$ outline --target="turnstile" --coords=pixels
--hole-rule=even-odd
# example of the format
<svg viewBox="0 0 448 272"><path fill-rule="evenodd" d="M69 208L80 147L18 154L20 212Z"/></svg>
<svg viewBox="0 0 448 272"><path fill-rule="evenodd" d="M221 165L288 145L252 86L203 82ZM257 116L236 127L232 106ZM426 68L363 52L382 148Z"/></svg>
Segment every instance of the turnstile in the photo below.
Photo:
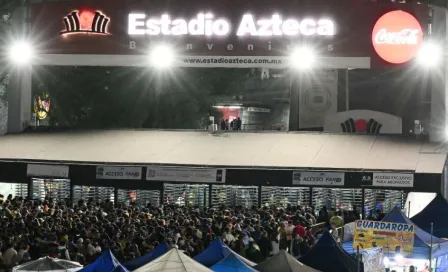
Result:
<svg viewBox="0 0 448 272"><path fill-rule="evenodd" d="M271 205L286 207L289 205L294 206L310 206L310 188L304 187L283 187L263 186L261 195L262 197L262 205L265 206L273 206Z"/></svg>
<svg viewBox="0 0 448 272"><path fill-rule="evenodd" d="M176 204L182 206L189 206L203 208L209 206L208 194L209 186L200 184L180 184L164 183L164 189L163 202L169 204Z"/></svg>
<svg viewBox="0 0 448 272"><path fill-rule="evenodd" d="M95 202L103 202L106 200L110 200L112 203L114 200L114 188L112 187L107 187L85 186L80 186L76 185L75 187L74 185L74 201L84 200L86 201L91 200Z"/></svg>
<svg viewBox="0 0 448 272"><path fill-rule="evenodd" d="M151 206L155 207L159 206L160 200L160 192L156 190L137 190L123 189L119 189L118 192L118 202L128 204L132 202L140 206L145 206L149 204L151 204Z"/></svg>
<svg viewBox="0 0 448 272"><path fill-rule="evenodd" d="M46 179L32 178L32 193L33 199L38 199L42 200L46 198L50 198L56 201L68 201L70 198L70 180L66 179Z"/></svg>
<svg viewBox="0 0 448 272"><path fill-rule="evenodd" d="M242 186L220 185L212 185L212 206L217 207L223 205L231 207L241 206L245 208L251 208L254 206L258 206L258 186Z"/></svg>

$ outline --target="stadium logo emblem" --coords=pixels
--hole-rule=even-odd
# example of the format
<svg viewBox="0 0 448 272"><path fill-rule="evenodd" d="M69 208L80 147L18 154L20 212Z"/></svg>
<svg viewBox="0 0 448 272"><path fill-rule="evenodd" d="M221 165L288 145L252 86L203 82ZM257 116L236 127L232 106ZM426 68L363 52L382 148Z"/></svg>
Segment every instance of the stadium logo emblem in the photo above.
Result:
<svg viewBox="0 0 448 272"><path fill-rule="evenodd" d="M81 33L87 33L104 35L108 35L108 26L110 22L110 18L107 17L99 11L94 11L85 10L80 12L76 11L71 12L70 14L63 18L63 22L65 26L65 30L61 31L60 35L68 34Z"/></svg>
<svg viewBox="0 0 448 272"><path fill-rule="evenodd" d="M341 122L341 127L344 133L360 133L375 134L379 134L383 125L373 119L371 119L368 121L362 119L356 120L352 118L351 118L342 123Z"/></svg>

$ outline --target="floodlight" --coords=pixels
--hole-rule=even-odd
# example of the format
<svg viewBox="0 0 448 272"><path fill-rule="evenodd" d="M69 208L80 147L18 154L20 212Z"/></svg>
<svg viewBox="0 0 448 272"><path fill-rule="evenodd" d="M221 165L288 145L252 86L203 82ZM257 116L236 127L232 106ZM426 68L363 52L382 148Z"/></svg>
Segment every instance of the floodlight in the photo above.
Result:
<svg viewBox="0 0 448 272"><path fill-rule="evenodd" d="M174 61L175 54L173 48L168 45L163 44L155 46L150 52L150 56L149 54L151 65L156 68L166 68L171 67Z"/></svg>
<svg viewBox="0 0 448 272"><path fill-rule="evenodd" d="M8 50L8 56L10 60L13 64L20 65L24 65L29 64L34 56L34 50L32 44L26 41L18 41L11 44Z"/></svg>
<svg viewBox="0 0 448 272"><path fill-rule="evenodd" d="M300 46L295 49L292 53L290 57L292 59L290 59L292 67L299 69L309 69L313 67L316 59L316 55L314 50L311 48L307 46Z"/></svg>
<svg viewBox="0 0 448 272"><path fill-rule="evenodd" d="M436 43L428 41L428 42L423 43L418 52L417 57L418 64L423 66L424 67L433 67L435 66L442 60L443 56L443 52L440 46Z"/></svg>

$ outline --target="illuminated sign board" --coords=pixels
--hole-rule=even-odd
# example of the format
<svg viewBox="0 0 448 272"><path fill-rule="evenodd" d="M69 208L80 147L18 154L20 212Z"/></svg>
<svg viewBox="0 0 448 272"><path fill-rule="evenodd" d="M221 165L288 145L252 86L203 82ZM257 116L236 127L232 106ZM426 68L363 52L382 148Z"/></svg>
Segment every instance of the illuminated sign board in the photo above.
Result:
<svg viewBox="0 0 448 272"><path fill-rule="evenodd" d="M399 64L407 62L413 59L417 54L423 40L423 31L419 21L411 14L400 10L396 10L387 13L380 17L373 28L372 35L372 43L377 54L385 61L395 64Z"/></svg>
<svg viewBox="0 0 448 272"><path fill-rule="evenodd" d="M195 17L189 20L178 18L173 18L167 14L162 15L159 17L149 17L143 13L132 13L128 15L128 35L150 35L155 36L159 35L168 36L188 35L199 36L224 36L228 35L233 31L230 22L224 18L215 18L213 14L209 13L200 13ZM250 14L246 14L242 16L235 33L238 36L295 36L299 35L308 36L331 36L335 35L335 25L332 20L325 18L316 19L310 18L305 18L301 20L290 18L282 18L279 14L274 14L269 18L256 18Z"/></svg>

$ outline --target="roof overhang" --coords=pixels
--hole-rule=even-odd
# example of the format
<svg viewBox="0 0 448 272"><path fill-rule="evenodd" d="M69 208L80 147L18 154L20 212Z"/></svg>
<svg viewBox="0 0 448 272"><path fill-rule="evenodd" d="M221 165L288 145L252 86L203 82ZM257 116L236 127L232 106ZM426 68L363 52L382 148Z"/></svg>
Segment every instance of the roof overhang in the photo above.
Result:
<svg viewBox="0 0 448 272"><path fill-rule="evenodd" d="M159 165L238 168L283 169L323 169L343 171L393 171L441 174L444 168L447 154L446 147L411 138L396 136L314 133L284 133L280 132L250 133L222 133L212 134L202 131L145 131L123 130L107 130L103 131L79 131L51 133L28 133L2 136L0 143L0 161L15 161L78 164Z"/></svg>

